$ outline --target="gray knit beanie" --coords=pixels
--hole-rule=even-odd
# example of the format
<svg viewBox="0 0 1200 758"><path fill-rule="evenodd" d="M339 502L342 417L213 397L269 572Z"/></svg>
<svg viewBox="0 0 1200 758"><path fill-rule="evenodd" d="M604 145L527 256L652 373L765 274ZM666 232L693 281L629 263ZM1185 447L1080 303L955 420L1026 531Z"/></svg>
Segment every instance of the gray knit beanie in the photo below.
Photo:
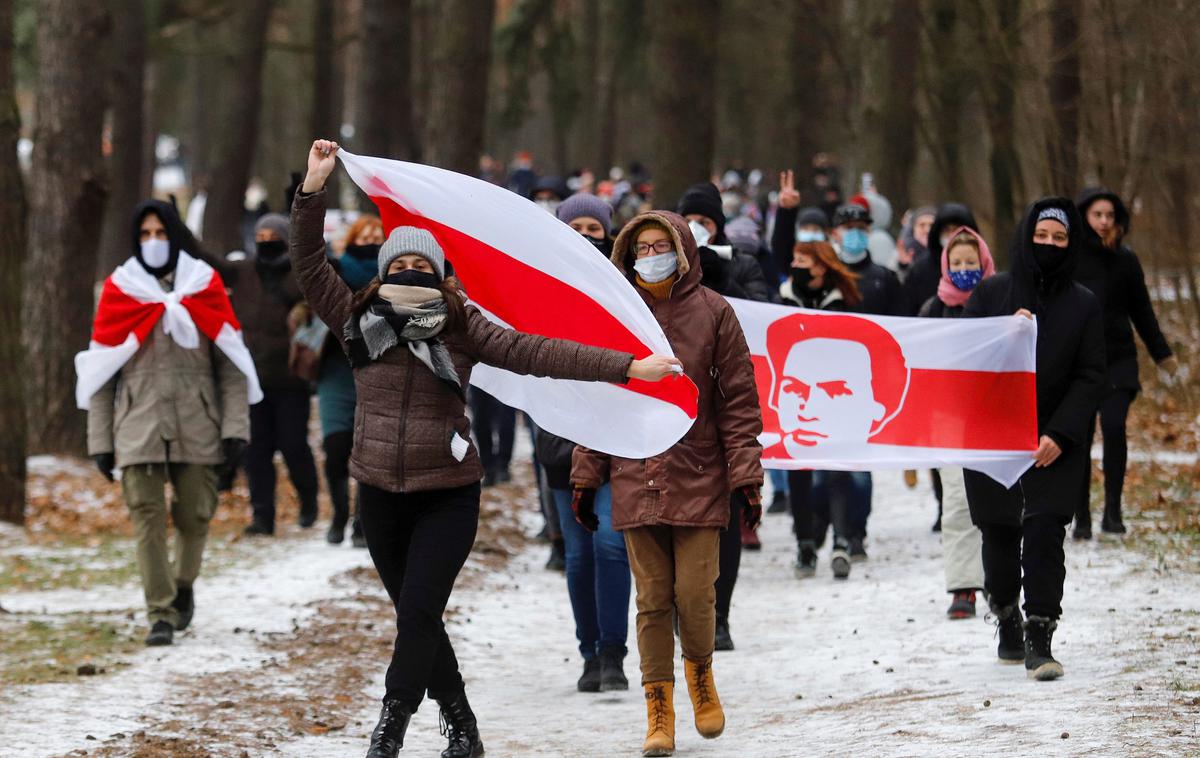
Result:
<svg viewBox="0 0 1200 758"><path fill-rule="evenodd" d="M606 233L611 233L611 223L612 207L608 202L594 195L586 193L578 193L561 202L556 211L557 219L568 224L579 217L590 217L599 221L605 228Z"/></svg>
<svg viewBox="0 0 1200 758"><path fill-rule="evenodd" d="M275 233L280 240L288 241L289 237L290 222L288 217L278 213L269 213L260 217L255 224L255 233L266 229Z"/></svg>
<svg viewBox="0 0 1200 758"><path fill-rule="evenodd" d="M409 226L402 226L394 229L380 249L378 256L378 273L381 280L385 278L389 267L393 260L405 254L417 255L429 262L439 279L445 279L445 258L443 250L432 233L425 229Z"/></svg>

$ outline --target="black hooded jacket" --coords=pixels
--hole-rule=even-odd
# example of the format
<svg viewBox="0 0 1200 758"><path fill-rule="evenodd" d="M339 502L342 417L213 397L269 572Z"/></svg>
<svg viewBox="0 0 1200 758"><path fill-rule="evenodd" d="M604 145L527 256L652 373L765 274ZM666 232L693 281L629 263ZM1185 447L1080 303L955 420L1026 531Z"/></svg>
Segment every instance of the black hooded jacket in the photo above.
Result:
<svg viewBox="0 0 1200 758"><path fill-rule="evenodd" d="M964 317L1007 316L1024 307L1037 317L1036 382L1038 434L1051 436L1063 452L1049 467L1028 469L1017 485L1007 491L982 474L968 470L965 475L969 505L975 524L989 522L1019 524L1023 517L1049 514L1068 521L1087 484L1086 472L1091 457L1087 445L1089 426L1104 392L1105 365L1103 327L1099 304L1094 295L1071 278L1082 247L1083 223L1070 199L1058 197L1041 199L1028 207L1011 248L1011 270L983 280L976 288L965 309ZM1038 214L1051 205L1065 210L1070 223L1068 247L1051 271L1042 271L1034 259L1032 240Z"/></svg>
<svg viewBox="0 0 1200 758"><path fill-rule="evenodd" d="M896 273L873 262L868 254L863 260L853 264L847 264L848 268L859 277L858 286L862 299L861 304L856 308L857 312L875 315L894 316L903 316L910 315L904 291Z"/></svg>
<svg viewBox="0 0 1200 758"><path fill-rule="evenodd" d="M920 308L931 297L935 296L941 276L941 261L942 247L940 238L943 233L965 225L978 233L978 225L970 209L965 205L958 203L947 203L940 206L929 232L927 248L915 250L914 258L904 282L905 299L910 310L905 315L917 315Z"/></svg>
<svg viewBox="0 0 1200 758"><path fill-rule="evenodd" d="M1106 199L1113 203L1117 226L1122 230L1122 237L1129 232L1130 218L1125 205L1115 193L1105 188L1088 188L1081 193L1077 201L1078 212L1084 219L1083 248L1074 278L1095 294L1102 309L1108 368L1107 381L1110 388L1139 390L1137 351L1132 329L1137 330L1155 362L1160 362L1171 356L1172 352L1160 328L1151 303L1142 268L1136 254L1122 243L1115 249L1108 248L1086 222L1087 209L1097 200Z"/></svg>
<svg viewBox="0 0 1200 758"><path fill-rule="evenodd" d="M133 212L132 235L132 252L146 270L158 279L174 271L177 264L180 251L186 247L191 236L179 216L178 212L172 204L161 200L149 199L139 204ZM167 264L161 267L149 267L142 258L140 238L141 224L148 214L155 214L164 226L168 237L169 255ZM190 251L195 255L197 251Z"/></svg>

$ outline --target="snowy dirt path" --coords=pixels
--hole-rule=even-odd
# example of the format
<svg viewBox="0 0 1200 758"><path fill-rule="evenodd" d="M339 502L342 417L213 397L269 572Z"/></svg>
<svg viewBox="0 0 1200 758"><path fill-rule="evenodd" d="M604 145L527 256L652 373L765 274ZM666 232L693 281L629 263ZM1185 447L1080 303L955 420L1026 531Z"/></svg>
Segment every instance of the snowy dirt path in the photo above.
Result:
<svg viewBox="0 0 1200 758"><path fill-rule="evenodd" d="M745 553L731 621L737 651L718 654L714 671L729 723L723 737L706 743L694 732L682 679L676 695L678 756L785 756L851 754L866 756L989 755L1200 755L1200 581L1195 558L1152 560L1113 541L1069 545L1065 613L1054 647L1068 674L1059 683L1028 682L1022 668L996 664L992 627L979 620L946 622L939 540L929 530L935 508L927 489L905 490L897 472L877 474L868 563L856 565L848 582L833 581L825 548L817 578L797 582L791 573L790 515L767 516L761 553ZM169 684L198 670L284 691L291 684L264 661L261 632L283 633L317 623L309 604L339 594L383 595L371 571L345 572L369 564L365 551L331 549L316 538L267 544L273 555L253 570L214 576L200 596L209 615L169 653L141 652L129 668L108 676L0 693L0 756L48 756L93 749L111 734L142 730L204 735L202 717L189 724L188 695ZM473 559L475 578L453 595L449 626L490 756L639 756L644 720L631 613L628 693L579 694L573 686L580 669L563 576L543 570L547 547L530 543L499 570ZM325 734L271 740L272 747L242 751L214 741L206 755L362 756L375 718L386 661L381 657L347 724ZM4 598L9 610L37 610L44 606L137 607L139 598L108 592L93 597L33 595ZM445 744L437 729L437 705L426 703L414 719L403 755L437 755ZM537 531L537 518L526 509L525 532ZM136 755L113 744L105 755ZM234 632L236 627L255 627L257 635Z"/></svg>
<svg viewBox="0 0 1200 758"><path fill-rule="evenodd" d="M865 756L994 755L1200 755L1200 581L1194 556L1190 567L1158 565L1113 541L1069 543L1065 614L1054 647L1068 675L1055 683L1031 683L1022 668L997 664L992 627L980 619L947 622L939 539L930 530L935 506L927 489L905 490L897 471L877 474L868 563L856 564L850 580L836 583L829 572L827 547L817 578L799 581L792 577L793 544L788 514L766 517L763 552L744 554L731 623L737 650L716 655L716 679L729 722L721 739L705 742L694 732L686 691L676 690L677 755L718 756L860 755ZM480 588L455 596L461 615L450 627L490 756L637 756L644 731L644 705L637 684L637 656L630 625L631 654L625 667L636 687L628 693L580 694L573 687L580 668L563 577L542 569L547 549L539 545L526 551ZM360 756L377 710L373 703L363 708L361 727L280 747L285 756ZM437 706L427 702L415 716L403 754L436 755L444 743L437 733ZM365 696L378 697L382 677Z"/></svg>

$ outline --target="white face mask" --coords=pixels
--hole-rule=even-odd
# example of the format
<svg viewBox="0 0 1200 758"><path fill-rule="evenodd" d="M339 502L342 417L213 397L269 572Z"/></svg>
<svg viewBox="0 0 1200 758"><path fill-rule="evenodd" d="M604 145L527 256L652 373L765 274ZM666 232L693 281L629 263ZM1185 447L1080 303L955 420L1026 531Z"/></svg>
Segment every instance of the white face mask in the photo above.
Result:
<svg viewBox="0 0 1200 758"><path fill-rule="evenodd" d="M140 242L142 260L148 268L162 268L169 262L170 246L168 240L153 239Z"/></svg>
<svg viewBox="0 0 1200 758"><path fill-rule="evenodd" d="M700 247L706 246L712 237L706 227L698 221L692 219L688 225L696 241L697 246Z"/></svg>
<svg viewBox="0 0 1200 758"><path fill-rule="evenodd" d="M662 282L677 271L678 267L677 253L673 251L639 259L635 262L634 267L638 274L645 282L652 283Z"/></svg>
<svg viewBox="0 0 1200 758"><path fill-rule="evenodd" d="M555 214L557 208L560 204L560 201L556 199L540 199L535 201L537 205L551 214Z"/></svg>

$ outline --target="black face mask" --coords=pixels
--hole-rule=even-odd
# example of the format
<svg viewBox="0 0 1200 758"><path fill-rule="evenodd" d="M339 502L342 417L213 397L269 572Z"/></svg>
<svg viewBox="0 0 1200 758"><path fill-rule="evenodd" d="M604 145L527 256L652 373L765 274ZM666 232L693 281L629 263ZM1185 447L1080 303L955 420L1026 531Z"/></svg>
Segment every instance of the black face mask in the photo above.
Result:
<svg viewBox="0 0 1200 758"><path fill-rule="evenodd" d="M382 280L384 284L400 286L422 287L433 289L439 289L441 281L436 274L412 269L409 269L389 274Z"/></svg>
<svg viewBox="0 0 1200 758"><path fill-rule="evenodd" d="M801 295L807 291L814 278L812 272L811 268L806 267L792 266L790 270L793 286L794 294Z"/></svg>
<svg viewBox="0 0 1200 758"><path fill-rule="evenodd" d="M582 236L607 258L611 256L613 245L612 240L606 237L602 238L597 238L584 234Z"/></svg>
<svg viewBox="0 0 1200 758"><path fill-rule="evenodd" d="M1045 274L1053 273L1060 264L1067 253L1067 249L1050 244L1035 243L1032 243L1032 252L1034 260L1042 273Z"/></svg>
<svg viewBox="0 0 1200 758"><path fill-rule="evenodd" d="M346 254L360 260L366 260L377 259L381 244L370 244L360 245L348 244L345 249Z"/></svg>
<svg viewBox="0 0 1200 758"><path fill-rule="evenodd" d="M283 240L272 240L270 241L262 241L256 243L256 249L258 257L265 260L272 260L282 255L287 252L287 242Z"/></svg>

